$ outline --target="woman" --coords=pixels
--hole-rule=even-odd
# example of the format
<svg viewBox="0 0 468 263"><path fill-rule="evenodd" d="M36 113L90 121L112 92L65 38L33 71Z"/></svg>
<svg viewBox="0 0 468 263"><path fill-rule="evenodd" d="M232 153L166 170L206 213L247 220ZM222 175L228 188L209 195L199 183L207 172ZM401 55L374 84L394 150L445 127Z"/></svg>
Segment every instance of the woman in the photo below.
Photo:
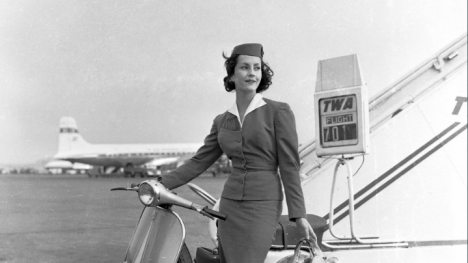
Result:
<svg viewBox="0 0 468 263"><path fill-rule="evenodd" d="M283 196L281 182L283 183L290 220L295 221L302 231L304 237L311 238L316 244L316 237L306 218L306 213L299 174L298 142L294 116L288 104L270 100L262 97L260 93L270 88L273 71L263 61L263 47L259 44L244 44L235 47L230 57L224 56L227 75L224 79L225 89L229 92L235 90L236 100L231 109L215 118L209 135L205 139L204 144L197 152L195 156L173 171L161 177L161 181L167 188L171 189L181 186L201 174L215 162L224 152L232 162L232 171L224 186L220 202L220 211L228 215L228 220L219 222L218 230L220 247L221 262L263 262L274 239L275 228L282 210Z"/></svg>

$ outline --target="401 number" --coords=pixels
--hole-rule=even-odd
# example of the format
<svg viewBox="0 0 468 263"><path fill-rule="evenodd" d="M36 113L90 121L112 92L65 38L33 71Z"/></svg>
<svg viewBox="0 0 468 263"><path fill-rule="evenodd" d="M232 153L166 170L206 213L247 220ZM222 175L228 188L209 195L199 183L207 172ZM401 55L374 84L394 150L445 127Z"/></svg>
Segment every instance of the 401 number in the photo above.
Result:
<svg viewBox="0 0 468 263"><path fill-rule="evenodd" d="M340 141L353 140L357 138L356 124L346 124L344 125L339 125L333 126L323 127L323 141L326 142L333 142Z"/></svg>

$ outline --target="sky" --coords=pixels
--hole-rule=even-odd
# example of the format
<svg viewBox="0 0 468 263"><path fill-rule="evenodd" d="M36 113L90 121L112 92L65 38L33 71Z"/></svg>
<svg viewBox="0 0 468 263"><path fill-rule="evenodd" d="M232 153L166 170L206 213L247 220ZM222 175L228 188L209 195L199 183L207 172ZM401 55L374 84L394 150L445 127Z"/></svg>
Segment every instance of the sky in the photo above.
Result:
<svg viewBox="0 0 468 263"><path fill-rule="evenodd" d="M382 92L392 83L467 31L467 0L380 0L345 1L341 0L278 1L218 0L190 1L158 1L20 0L1 0L0 8L0 164L14 164L31 163L55 155L58 145L59 120L63 115L76 118L80 134L90 143L201 143L209 131L214 118L231 107L235 100L235 94L226 92L222 80L225 76L223 53L229 55L235 45L246 43L261 43L264 47L264 59L274 71L273 84L263 95L268 98L288 103L294 111L300 143L314 139L313 99L318 61L357 53L361 70L371 98Z"/></svg>

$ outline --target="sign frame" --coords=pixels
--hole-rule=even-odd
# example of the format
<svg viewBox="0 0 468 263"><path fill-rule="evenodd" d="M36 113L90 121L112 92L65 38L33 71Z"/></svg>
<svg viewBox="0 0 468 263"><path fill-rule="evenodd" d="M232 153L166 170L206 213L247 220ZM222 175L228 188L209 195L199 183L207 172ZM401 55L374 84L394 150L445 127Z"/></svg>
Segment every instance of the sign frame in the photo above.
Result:
<svg viewBox="0 0 468 263"><path fill-rule="evenodd" d="M356 86L354 87L350 87L326 90L324 91L316 91L314 95L315 128L316 140L316 153L318 157L335 155L354 154L368 154L370 151L370 142L368 101L367 86ZM343 143L323 143L323 130L322 117L326 115L321 115L320 108L320 101L324 99L329 99L342 97L347 96L355 96L356 100L356 117L357 143L349 143L344 146Z"/></svg>

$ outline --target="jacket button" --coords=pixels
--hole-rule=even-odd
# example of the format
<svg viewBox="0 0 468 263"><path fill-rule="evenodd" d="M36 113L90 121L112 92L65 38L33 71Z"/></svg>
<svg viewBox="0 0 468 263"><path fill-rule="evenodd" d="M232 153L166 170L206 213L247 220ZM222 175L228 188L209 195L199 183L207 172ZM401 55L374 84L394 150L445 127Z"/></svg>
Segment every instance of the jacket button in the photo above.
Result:
<svg viewBox="0 0 468 263"><path fill-rule="evenodd" d="M242 162L243 166L246 162L246 160L243 160Z"/></svg>
<svg viewBox="0 0 468 263"><path fill-rule="evenodd" d="M236 153L240 154L241 153L238 149L236 152Z"/></svg>
<svg viewBox="0 0 468 263"><path fill-rule="evenodd" d="M238 139L237 138L236 142L239 143L242 141Z"/></svg>

